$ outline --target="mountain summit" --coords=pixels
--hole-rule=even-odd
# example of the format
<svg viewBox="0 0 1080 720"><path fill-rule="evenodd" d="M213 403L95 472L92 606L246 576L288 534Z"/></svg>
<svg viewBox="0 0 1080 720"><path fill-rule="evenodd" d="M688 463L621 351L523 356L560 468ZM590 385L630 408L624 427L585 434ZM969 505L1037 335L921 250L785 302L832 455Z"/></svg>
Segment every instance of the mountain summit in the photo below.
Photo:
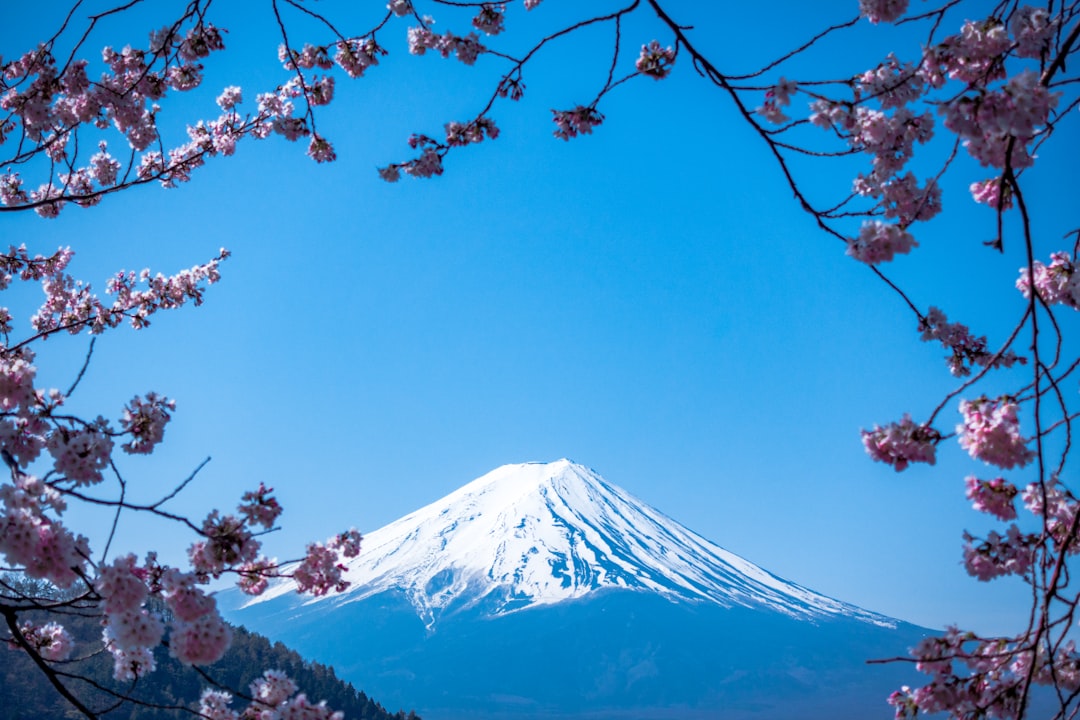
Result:
<svg viewBox="0 0 1080 720"><path fill-rule="evenodd" d="M336 669L337 673L396 706L413 707L430 720L715 720L832 720L839 717L891 717L885 698L900 685L914 682L909 664L867 666L866 659L901 656L925 634L925 630L834 600L778 577L698 535L580 465L562 461L501 466L435 502L365 536L361 555L348 561L346 577L352 584L345 593L315 598L298 595L292 581L281 581L257 599L241 600L238 591L219 594L219 604L229 617Z"/></svg>
<svg viewBox="0 0 1080 720"><path fill-rule="evenodd" d="M347 564L350 589L344 594L314 600L339 603L359 600L391 590L402 591L431 630L442 612L481 605L492 615L579 598L599 590L618 589L655 593L670 600L767 609L803 619L846 616L893 628L893 620L826 597L778 577L707 540L625 492L586 467L565 459L554 462L502 465L439 500L365 536L362 553ZM290 581L281 583L253 602L264 602L296 590Z"/></svg>

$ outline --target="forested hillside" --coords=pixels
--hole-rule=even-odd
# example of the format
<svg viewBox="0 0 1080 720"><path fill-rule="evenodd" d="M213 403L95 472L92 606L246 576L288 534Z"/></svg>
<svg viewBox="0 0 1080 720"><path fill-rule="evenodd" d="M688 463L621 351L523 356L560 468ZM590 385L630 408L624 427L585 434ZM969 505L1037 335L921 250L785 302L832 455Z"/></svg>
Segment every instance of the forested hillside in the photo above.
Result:
<svg viewBox="0 0 1080 720"><path fill-rule="evenodd" d="M134 685L120 683L112 678L112 656L104 652L65 664L64 671L85 677L90 683L75 679L67 681L93 711L106 711L119 702L109 691L136 698L135 702L126 702L108 713L109 720L160 720L199 717L194 711L200 694L210 685L209 677L224 687L246 693L250 682L269 668L284 671L313 702L326 701L327 706L343 712L346 720L420 720L413 712L389 712L379 704L336 676L333 669L317 663L305 662L298 654L279 643L272 644L262 636L236 626L232 646L222 659L206 669L206 679L191 667L183 667L161 647L155 653L158 669ZM17 650L0 647L0 720L54 720L82 718L53 688L44 674L34 668L26 655ZM97 618L68 617L64 622L80 647L94 647L93 639L100 638L101 629Z"/></svg>

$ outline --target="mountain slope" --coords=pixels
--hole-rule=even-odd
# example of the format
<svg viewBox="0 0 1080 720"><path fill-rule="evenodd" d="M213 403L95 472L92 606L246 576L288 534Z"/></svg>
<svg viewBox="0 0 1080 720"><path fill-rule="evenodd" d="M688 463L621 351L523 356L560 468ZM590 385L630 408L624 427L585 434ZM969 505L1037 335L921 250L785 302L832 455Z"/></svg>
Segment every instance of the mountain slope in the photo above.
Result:
<svg viewBox="0 0 1080 720"><path fill-rule="evenodd" d="M852 617L891 627L895 621L826 597L778 577L707 540L601 478L595 472L564 459L550 464L532 463L499 467L447 496L365 536L362 554L347 563L351 590L315 602L349 603L390 590L402 590L432 630L441 611L483 603L489 613L496 615L528 607L557 603L607 588L629 589L658 594L672 600L707 601L726 607L761 607L799 618ZM279 583L253 602L266 602L296 590L292 581Z"/></svg>
<svg viewBox="0 0 1080 720"><path fill-rule="evenodd" d="M348 563L348 592L315 599L297 595L291 582L281 582L261 597L240 607L237 594L218 598L229 617L300 649L393 705L414 707L429 720L544 718L548 720L620 719L829 720L840 717L889 718L892 714L883 699L895 688L918 680L909 664L867 666L866 659L902 656L926 631L824 596L780 578L710 542L579 465L565 461L503 466L429 505L365 536L363 553Z"/></svg>

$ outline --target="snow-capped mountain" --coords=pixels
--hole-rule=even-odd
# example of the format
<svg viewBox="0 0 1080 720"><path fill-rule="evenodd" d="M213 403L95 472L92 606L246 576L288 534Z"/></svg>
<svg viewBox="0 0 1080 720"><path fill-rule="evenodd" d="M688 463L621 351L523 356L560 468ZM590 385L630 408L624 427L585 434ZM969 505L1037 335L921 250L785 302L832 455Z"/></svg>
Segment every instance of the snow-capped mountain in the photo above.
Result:
<svg viewBox="0 0 1080 720"><path fill-rule="evenodd" d="M910 665L866 666L867 658L902 656L926 631L815 593L778 577L698 535L580 465L562 461L503 466L383 528L365 534L361 555L347 562L348 591L318 598L298 595L292 581L282 581L254 600L229 591L218 596L228 618L287 644L314 660L333 665L340 676L395 706L416 707L425 720L617 719L831 720L838 717L890 718L884 698L901 684L914 682Z"/></svg>
<svg viewBox="0 0 1080 720"><path fill-rule="evenodd" d="M439 500L365 536L361 555L348 561L346 577L352 584L346 594L311 600L338 603L360 600L390 590L402 590L432 630L440 611L482 603L492 615L560 602L605 589L628 589L655 593L671 600L708 601L724 606L764 607L795 617L847 616L894 628L893 620L826 597L778 577L707 540L610 483L586 467L564 459L555 462L506 465L492 471ZM294 582L280 583L253 602L264 602L295 591Z"/></svg>

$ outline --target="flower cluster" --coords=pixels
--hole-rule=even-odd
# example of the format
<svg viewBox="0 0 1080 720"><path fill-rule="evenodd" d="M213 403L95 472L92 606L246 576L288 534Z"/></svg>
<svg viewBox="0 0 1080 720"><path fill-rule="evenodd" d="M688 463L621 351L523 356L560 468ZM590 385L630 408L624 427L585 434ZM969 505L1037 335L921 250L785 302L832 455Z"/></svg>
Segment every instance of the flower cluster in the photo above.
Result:
<svg viewBox="0 0 1080 720"><path fill-rule="evenodd" d="M343 714L327 708L324 700L317 704L311 703L303 693L297 694L297 685L281 671L269 670L250 684L251 703L241 714L229 708L233 698L230 693L213 690L205 690L200 699L199 713L210 720L304 720L343 720Z"/></svg>
<svg viewBox="0 0 1080 720"><path fill-rule="evenodd" d="M373 37L366 37L337 41L334 61L353 79L361 77L367 69L378 64L379 55L386 55L387 51L379 46Z"/></svg>
<svg viewBox="0 0 1080 720"><path fill-rule="evenodd" d="M866 451L874 461L883 462L894 467L897 472L904 470L911 462L923 462L933 465L936 460L936 445L941 439L940 433L934 429L925 425L916 425L906 413L899 423L893 422L884 427L875 425L872 431L861 430L862 440Z"/></svg>
<svg viewBox="0 0 1080 720"><path fill-rule="evenodd" d="M1015 400L1007 395L994 400L983 396L974 400L962 400L959 407L964 421L956 427L960 444L974 458L1004 469L1024 466L1035 457L1019 433L1018 408Z"/></svg>
<svg viewBox="0 0 1080 720"><path fill-rule="evenodd" d="M221 515L218 510L213 510L204 521L200 533L205 538L189 546L188 555L195 572L203 576L218 577L225 571L254 560L257 556L261 545L248 528L245 520L232 515Z"/></svg>
<svg viewBox="0 0 1080 720"><path fill-rule="evenodd" d="M210 664L221 658L231 641L231 631L218 612L214 598L204 593L197 585L197 576L159 565L152 554L144 565L139 565L133 555L127 555L100 569L96 584L97 590L104 600L105 626L103 637L106 648L114 655L114 675L119 678L138 677L153 670L152 649L161 643L165 633L165 624L160 615L144 607L146 600L151 594L162 598L171 615L168 642L170 654L185 664Z"/></svg>
<svg viewBox="0 0 1080 720"><path fill-rule="evenodd" d="M1063 487L1055 474L1048 482L1042 484L1033 482L1026 487L1021 496L1026 508L1036 516L1044 518L1047 533L1058 549L1065 549L1071 554L1080 553L1080 547L1076 541L1076 523L1080 505L1075 497Z"/></svg>
<svg viewBox="0 0 1080 720"><path fill-rule="evenodd" d="M1059 94L1051 92L1041 84L1037 73L1028 70L1010 78L1003 88L995 91L986 91L975 97L964 95L942 106L946 127L961 137L968 152L983 165L1003 169L1008 165L1016 171L1030 166L1035 162L1027 148L1039 129L1047 122L1051 109L1056 106Z"/></svg>
<svg viewBox="0 0 1080 720"><path fill-rule="evenodd" d="M927 112L917 116L907 107L898 108L890 114L861 105L834 102L826 100L818 100L811 104L812 113L809 120L814 124L825 129L835 129L846 134L849 145L873 156L873 170L878 178L885 179L899 172L913 155L915 143L926 144L933 136L933 117Z"/></svg>
<svg viewBox="0 0 1080 720"><path fill-rule="evenodd" d="M976 86L984 86L1005 76L1003 56L1010 46L1010 41L1004 24L995 17L980 21L966 21L959 34L948 36L939 44L924 48L920 71L927 83L938 89L944 85L946 77Z"/></svg>
<svg viewBox="0 0 1080 720"><path fill-rule="evenodd" d="M414 134L408 140L410 147L421 150L421 157L402 163L392 164L378 170L381 178L388 182L397 182L402 171L414 177L425 178L443 174L442 158L449 146L423 134ZM447 141L462 144L482 140L485 130L489 137L496 137L499 131L489 119L480 118L467 126L454 123L447 124Z"/></svg>
<svg viewBox="0 0 1080 720"><path fill-rule="evenodd" d="M771 122L777 124L786 122L790 119L782 110L789 105L791 96L797 91L797 83L781 77L777 84L767 91L763 105L756 108L754 112Z"/></svg>
<svg viewBox="0 0 1080 720"><path fill-rule="evenodd" d="M257 490L246 492L242 497L242 502L238 509L247 523L261 526L266 529L271 529L283 510L277 500L270 495L272 488L268 488L261 482Z"/></svg>
<svg viewBox="0 0 1080 720"><path fill-rule="evenodd" d="M858 238L848 239L847 254L867 264L874 265L892 260L896 254L906 254L917 244L912 235L900 226L889 224L876 220L863 222Z"/></svg>
<svg viewBox="0 0 1080 720"><path fill-rule="evenodd" d="M1059 25L1058 17L1052 17L1045 7L1023 6L1016 10L1010 22L1010 30L1013 34L1016 45L1015 50L1018 57L1025 58L1042 59L1046 58L1052 38Z"/></svg>
<svg viewBox="0 0 1080 720"><path fill-rule="evenodd" d="M20 173L9 170L0 174L0 205L33 208L41 217L56 217L68 201L83 206L95 205L106 193L116 189L121 174L123 186L154 181L171 188L190 179L192 172L217 155L232 155L242 137L264 138L276 133L291 141L312 135L311 108L328 104L334 97L334 77L311 75L307 70L340 68L352 78L360 77L386 53L375 41L374 34L338 39L325 46L306 44L299 51L282 45L278 52L284 66L297 74L273 92L259 94L256 114L241 116L242 93L239 87L227 86L216 100L223 111L217 119L201 121L187 127L188 141L166 150L158 126L159 103L169 91L184 92L202 85L202 58L224 48L223 31L204 21L202 14L191 9L177 24L150 34L149 48L104 49L102 59L108 71L95 81L90 79L87 60L74 60L59 69L49 46L41 46L0 67L0 109L8 115L0 125L0 145L21 125L24 137L35 145L27 152L20 148L21 158L44 153L54 164L48 181L33 190L24 186ZM78 165L79 128L87 123L103 129L112 123L135 152L125 172L102 141L87 165ZM444 46L469 63L484 48L464 37ZM328 140L315 136L306 153L319 163L337 158ZM299 98L307 105L302 112L295 105ZM186 31L181 30L186 22L194 25Z"/></svg>
<svg viewBox="0 0 1080 720"><path fill-rule="evenodd" d="M34 357L33 351L28 348L20 348L0 356L0 411L10 412L31 406L36 400L34 381L36 374L36 367L32 364Z"/></svg>
<svg viewBox="0 0 1080 720"><path fill-rule="evenodd" d="M53 621L40 626L29 622L20 623L19 629L24 641L45 660L56 662L67 660L72 654L74 647L73 639L64 627Z"/></svg>
<svg viewBox="0 0 1080 720"><path fill-rule="evenodd" d="M1033 262L1034 287L1039 298L1048 305L1059 303L1075 309L1080 309L1080 277L1069 253L1063 252L1051 253L1051 263L1046 265L1039 261ZM1026 298L1031 298L1031 275L1026 267L1020 269L1020 275L1015 285Z"/></svg>
<svg viewBox="0 0 1080 720"><path fill-rule="evenodd" d="M876 100L884 109L901 107L921 97L925 91L925 81L919 72L917 67L910 63L901 63L893 54L889 54L886 60L873 69L866 71L856 78L856 88L857 96L865 94L868 98Z"/></svg>
<svg viewBox="0 0 1080 720"><path fill-rule="evenodd" d="M557 126L557 130L552 134L564 140L568 140L580 134L591 134L593 128L601 124L604 116L591 106L586 107L580 105L571 110L565 111L552 110L553 120Z"/></svg>
<svg viewBox="0 0 1080 720"><path fill-rule="evenodd" d="M323 595L332 590L340 592L348 588L349 582L343 578L342 574L347 568L338 561L339 554L349 557L355 557L359 552L361 537L357 531L351 530L331 539L326 544L316 543L308 544L306 557L293 571L292 576L300 592L309 592L317 596Z"/></svg>
<svg viewBox="0 0 1080 720"><path fill-rule="evenodd" d="M860 13L872 23L893 22L902 16L907 10L909 0L859 0Z"/></svg>
<svg viewBox="0 0 1080 720"><path fill-rule="evenodd" d="M155 105L171 90L181 92L200 86L203 66L197 61L224 47L221 30L197 17L192 28L182 34L176 27L152 34L148 51L126 47L119 51L107 46L101 56L108 70L96 82L89 79L86 60L74 60L59 70L48 46L40 46L2 67L6 90L0 97L0 108L21 125L27 139L55 163L72 164L77 145L76 136L79 126L90 123L102 129L112 123L135 151L144 151L159 140ZM115 184L119 164L102 148L87 167L63 173L27 194L17 174L9 172L0 186L0 201L7 205L30 205L43 217L56 217L67 198L85 206L97 203L102 192ZM0 144L7 138L0 132Z"/></svg>
<svg viewBox="0 0 1080 720"><path fill-rule="evenodd" d="M956 717L1015 718L1019 716L1024 681L1028 678L1037 685L1053 686L1066 693L1074 693L1080 686L1080 661L1073 641L1062 642L1051 655L1041 643L1035 650L1022 637L986 639L949 627L944 637L928 637L911 650L919 670L933 676L930 684L914 690L905 686L890 697L888 702L895 707L895 718L914 718L921 713L951 712Z"/></svg>
<svg viewBox="0 0 1080 720"><path fill-rule="evenodd" d="M965 481L967 498L972 501L975 509L995 516L1004 521L1016 519L1017 515L1014 503L1018 490L1014 485L1000 477L988 481L979 479L973 476L968 476Z"/></svg>
<svg viewBox="0 0 1080 720"><path fill-rule="evenodd" d="M997 577L1008 575L1025 575L1033 565L1035 550L1039 539L1037 535L1022 533L1014 523L1008 527L1005 536L993 531L989 532L986 539L975 545L976 539L965 532L963 550L964 564L968 573L981 581L988 581Z"/></svg>
<svg viewBox="0 0 1080 720"><path fill-rule="evenodd" d="M230 255L223 248L218 256L206 264L195 266L169 277L159 274L152 278L148 269L139 274L119 272L106 284L106 292L117 296L111 306L107 306L91 292L90 287L62 272L57 272L44 276L42 284L47 299L31 319L31 324L37 332L45 334L63 330L76 334L86 329L93 333L99 333L108 328L117 327L126 317L134 328L149 326L149 317L160 310L178 308L191 300L196 305L202 304L203 290L202 283L212 284L220 280L219 263Z"/></svg>
<svg viewBox="0 0 1080 720"><path fill-rule="evenodd" d="M435 34L424 25L409 28L408 33L409 50L412 55L424 55L429 48L439 53L442 57L446 58L453 54L462 62L467 65L473 65L480 54L486 52L487 48L479 42L479 37L475 32L471 32L466 36L458 36L449 31L442 35Z"/></svg>
<svg viewBox="0 0 1080 720"><path fill-rule="evenodd" d="M155 446L163 440L165 426L171 418L170 412L175 410L175 401L151 392L144 399L136 397L125 407L121 420L122 430L132 436L131 440L121 446L124 451L133 454L150 454Z"/></svg>
<svg viewBox="0 0 1080 720"><path fill-rule="evenodd" d="M886 218L897 219L901 226L906 227L914 222L930 220L941 211L941 190L933 179L927 181L925 187L920 188L917 179L910 171L902 176L896 175L883 180L877 173L857 176L853 186L854 191L860 195L880 199L877 207L883 211Z"/></svg>
<svg viewBox="0 0 1080 720"><path fill-rule="evenodd" d="M676 53L671 47L663 48L658 41L654 40L642 46L640 54L635 64L637 71L642 74L659 80L668 76L675 61Z"/></svg>
<svg viewBox="0 0 1080 720"><path fill-rule="evenodd" d="M489 4L485 3L481 7L477 15L473 18L472 23L474 27L488 35L493 36L500 33L505 29L504 22L505 4Z"/></svg>
<svg viewBox="0 0 1080 720"><path fill-rule="evenodd" d="M1031 676L1036 683L1048 685L1055 670L1069 671L1063 676L1074 677L1075 650L1070 646L1058 655L1053 668L1045 667L1043 657L1039 658L1040 672L1030 672L1032 661L1029 651L1020 650L1021 639L998 638L984 639L950 626L943 637L930 637L923 640L911 651L919 670L932 676L931 682L922 687L913 689L906 686L891 695L888 701L895 709L895 718L914 718L922 714L942 712L959 713L954 717L1018 718L1023 678Z"/></svg>
<svg viewBox="0 0 1080 720"><path fill-rule="evenodd" d="M317 134L313 134L306 154L317 162L331 162L336 160L336 154L331 144L324 138Z"/></svg>
<svg viewBox="0 0 1080 720"><path fill-rule="evenodd" d="M523 97L525 86L521 79L520 70L509 75L503 77L497 88L497 93L500 97L507 98L507 97L513 101L519 100Z"/></svg>
<svg viewBox="0 0 1080 720"><path fill-rule="evenodd" d="M987 350L987 340L985 336L976 337L971 334L970 329L960 323L949 323L944 313L936 307L931 307L925 316L920 319L919 330L923 341L938 341L953 353L946 359L950 372L957 377L969 376L973 366L1010 367L1015 364L1026 364L1026 358L1017 355L1011 351L1006 351L996 355Z"/></svg>
<svg viewBox="0 0 1080 720"><path fill-rule="evenodd" d="M973 198L978 203L985 204L994 209L1006 210L1012 207L1012 197L1010 187L1007 183L1003 184L1000 178L992 178L972 183L969 188Z"/></svg>
<svg viewBox="0 0 1080 720"><path fill-rule="evenodd" d="M326 70L332 68L334 63L329 56L329 47L312 45L306 42L300 51L296 50L284 44L279 45L278 52L278 57L286 70L310 69L317 68Z"/></svg>
<svg viewBox="0 0 1080 720"><path fill-rule="evenodd" d="M82 535L76 536L58 519L49 515L59 515L67 508L63 496L51 485L33 476L16 471L12 483L0 483L0 553L8 567L20 568L29 577L47 580L60 588L69 588L86 570L90 552L88 540Z"/></svg>
<svg viewBox="0 0 1080 720"><path fill-rule="evenodd" d="M172 400L153 392L133 398L123 410L117 432L103 417L90 422L56 412L67 398L57 390L38 390L34 354L27 343L61 330L101 332L128 318L135 327L143 327L154 312L203 301L203 285L218 281L218 263L229 254L224 251L213 261L170 277L120 272L111 279L107 288L116 298L111 307L100 301L87 286L66 274L72 251L63 248L50 256L29 256L24 246L0 255L0 287L6 288L16 279L41 283L47 297L31 322L36 334L26 342L7 347L7 327L0 351L0 454L11 473L11 481L0 481L0 565L65 590L79 585L80 601L98 601L103 623L102 645L113 656L115 677L127 682L144 676L155 669L154 649L166 643L171 654L184 664L208 664L220 659L231 641L231 632L219 614L215 600L200 586L228 571L237 573L246 592L263 592L269 578L281 576L279 564L258 556L259 547L252 526L270 529L282 510L265 485L244 495L236 516L211 511L200 530L202 539L189 550L194 573L160 566L152 552L142 564L131 554L94 565L88 539L69 530L61 519L70 497L82 486L100 483L112 463L115 437L128 436L122 447L128 453L149 454L159 445L176 404ZM23 623L21 647L49 662L70 657L74 642L62 626L52 623L37 625ZM327 543L324 550L335 559L354 556L359 550L360 534L350 530ZM45 450L53 466L45 480L22 471ZM324 708L297 697L285 706L298 713L322 713Z"/></svg>
<svg viewBox="0 0 1080 720"><path fill-rule="evenodd" d="M466 124L455 122L447 123L445 127L446 133L446 145L450 147L461 146L481 142L486 137L493 139L498 137L499 131L492 119L485 117L480 117Z"/></svg>

